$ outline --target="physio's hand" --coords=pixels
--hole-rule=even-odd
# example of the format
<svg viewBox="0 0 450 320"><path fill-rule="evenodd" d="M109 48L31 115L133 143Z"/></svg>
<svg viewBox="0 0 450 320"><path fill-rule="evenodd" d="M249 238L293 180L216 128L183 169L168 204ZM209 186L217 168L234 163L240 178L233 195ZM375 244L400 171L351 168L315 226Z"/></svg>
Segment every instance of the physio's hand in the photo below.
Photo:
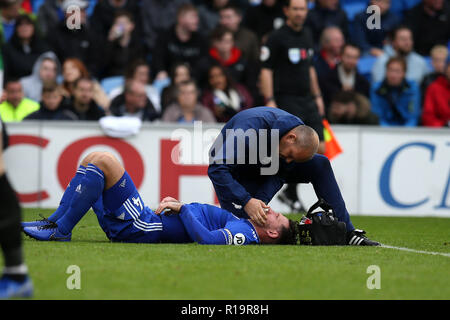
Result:
<svg viewBox="0 0 450 320"><path fill-rule="evenodd" d="M164 200L163 198L160 204L167 202L179 202L178 200L172 197L168 196L169 197L165 197Z"/></svg>
<svg viewBox="0 0 450 320"><path fill-rule="evenodd" d="M256 223L261 226L265 226L264 225L266 221L266 212L270 207L266 205L263 201L253 198L251 198L244 207L245 212L249 215L250 219L252 220Z"/></svg>
<svg viewBox="0 0 450 320"><path fill-rule="evenodd" d="M156 210L155 212L156 214L160 214L165 210L170 210L170 214L174 213L178 213L180 211L183 204L183 203L176 201L168 201L164 202L161 202L159 206Z"/></svg>

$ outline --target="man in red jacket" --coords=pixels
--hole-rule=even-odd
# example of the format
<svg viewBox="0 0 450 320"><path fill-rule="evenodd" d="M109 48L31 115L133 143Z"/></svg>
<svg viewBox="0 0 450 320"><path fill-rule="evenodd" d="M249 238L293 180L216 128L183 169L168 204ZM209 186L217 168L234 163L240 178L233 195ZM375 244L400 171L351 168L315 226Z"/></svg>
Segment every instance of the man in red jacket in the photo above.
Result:
<svg viewBox="0 0 450 320"><path fill-rule="evenodd" d="M423 125L430 127L450 127L450 62L448 62L445 70L445 74L437 78L427 89L424 104L422 117Z"/></svg>

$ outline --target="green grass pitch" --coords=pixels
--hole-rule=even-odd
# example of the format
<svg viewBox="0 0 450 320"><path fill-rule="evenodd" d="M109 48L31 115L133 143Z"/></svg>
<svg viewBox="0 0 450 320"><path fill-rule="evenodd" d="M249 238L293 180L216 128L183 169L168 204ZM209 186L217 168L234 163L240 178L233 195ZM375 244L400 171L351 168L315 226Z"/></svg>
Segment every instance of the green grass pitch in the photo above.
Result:
<svg viewBox="0 0 450 320"><path fill-rule="evenodd" d="M309 299L450 299L450 257L375 247L316 247L294 246L208 246L193 244L132 244L110 243L98 225L95 213L89 212L74 229L71 242L39 242L24 236L25 257L35 288L35 299L180 299L196 300L211 299L215 300L242 299L284 299L288 300ZM388 245L424 251L450 253L450 219L428 218L406 218L353 216L352 221L357 228L365 229L370 237ZM67 289L67 281L71 274L65 273L71 264L80 267L80 289ZM373 274L366 271L371 264L380 267L380 289L367 289L367 279ZM38 213L50 215L51 210L23 209L23 221L38 220ZM299 219L301 215L289 215L290 218Z"/></svg>

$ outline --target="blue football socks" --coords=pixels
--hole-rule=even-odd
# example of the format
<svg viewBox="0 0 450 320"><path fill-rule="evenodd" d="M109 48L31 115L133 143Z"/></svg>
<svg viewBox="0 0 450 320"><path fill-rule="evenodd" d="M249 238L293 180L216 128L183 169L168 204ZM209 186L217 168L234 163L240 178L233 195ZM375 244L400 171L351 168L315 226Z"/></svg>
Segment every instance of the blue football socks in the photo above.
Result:
<svg viewBox="0 0 450 320"><path fill-rule="evenodd" d="M61 199L59 206L55 212L47 219L51 221L55 222L62 217L69 207L76 188L81 180L84 176L86 172L86 167L80 165L77 170L75 175L69 183Z"/></svg>
<svg viewBox="0 0 450 320"><path fill-rule="evenodd" d="M86 172L75 188L71 202L65 214L55 222L58 224L58 229L61 233L66 234L70 233L74 227L97 200L101 195L104 189L104 185L105 181L104 174L99 168L92 164L88 164L86 168Z"/></svg>

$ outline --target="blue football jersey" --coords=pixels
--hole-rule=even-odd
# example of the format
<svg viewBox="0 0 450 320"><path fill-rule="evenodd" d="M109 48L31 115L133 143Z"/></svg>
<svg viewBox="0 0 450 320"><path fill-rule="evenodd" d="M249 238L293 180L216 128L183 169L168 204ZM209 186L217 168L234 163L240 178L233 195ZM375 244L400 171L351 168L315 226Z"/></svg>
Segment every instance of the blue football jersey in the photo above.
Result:
<svg viewBox="0 0 450 320"><path fill-rule="evenodd" d="M239 218L227 211L211 205L195 203L183 205L180 211L179 216L184 225L187 232L193 241L203 244L218 244L239 245L258 244L260 241L254 226L246 219Z"/></svg>

